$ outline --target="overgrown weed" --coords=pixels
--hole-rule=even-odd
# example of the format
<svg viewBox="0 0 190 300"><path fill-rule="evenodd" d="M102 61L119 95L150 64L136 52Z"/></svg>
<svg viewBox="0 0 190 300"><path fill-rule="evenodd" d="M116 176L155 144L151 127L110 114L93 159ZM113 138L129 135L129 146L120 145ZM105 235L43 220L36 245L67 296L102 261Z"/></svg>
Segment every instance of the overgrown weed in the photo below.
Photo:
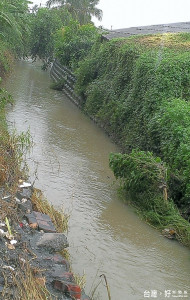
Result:
<svg viewBox="0 0 190 300"><path fill-rule="evenodd" d="M69 216L63 213L63 211L57 211L54 207L54 206L50 204L44 196L41 190L34 188L34 190L31 199L33 206L34 210L38 211L45 214L49 215L56 228L57 232L61 232L60 233L64 232L68 230L68 220Z"/></svg>
<svg viewBox="0 0 190 300"><path fill-rule="evenodd" d="M163 164L160 158L154 157L152 153L148 152L138 151L133 151L129 154L110 154L110 166L112 169L116 178L120 180L121 188L130 195L131 202L137 209L147 222L153 226L162 230L167 229L173 230L176 239L186 246L190 247L190 223L182 217L178 208L168 194L168 183L170 179L170 173L167 169L165 164Z"/></svg>

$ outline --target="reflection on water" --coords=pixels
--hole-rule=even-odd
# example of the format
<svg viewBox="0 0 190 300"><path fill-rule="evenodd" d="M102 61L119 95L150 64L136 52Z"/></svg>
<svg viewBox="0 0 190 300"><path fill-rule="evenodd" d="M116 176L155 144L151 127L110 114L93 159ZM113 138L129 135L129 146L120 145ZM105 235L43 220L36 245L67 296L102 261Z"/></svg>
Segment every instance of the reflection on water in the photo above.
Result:
<svg viewBox="0 0 190 300"><path fill-rule="evenodd" d="M100 281L99 276L103 273L107 276L113 300L139 300L144 299L144 290L156 290L164 293L157 298L165 300L164 290L187 290L190 296L189 284L190 264L190 258L189 251L177 243L164 238L156 230L145 224L133 210L121 202L118 198L115 187L112 183L114 179L108 164L108 156L110 152L118 151L117 147L109 139L106 135L60 92L54 91L49 89L50 80L48 74L43 72L38 65L33 65L30 61L26 62L22 61L18 63L15 73L7 80L7 88L13 95L16 101L14 107L8 111L8 121L15 124L18 131L30 129L34 142L34 146L28 158L28 162L31 172L31 180L35 180L36 186L42 189L50 202L57 207L63 207L70 214L69 231L70 251L74 270L81 274L84 269L87 277L87 292ZM107 300L106 287L102 283L98 290L100 295L97 299ZM34 174L37 169L38 179Z"/></svg>

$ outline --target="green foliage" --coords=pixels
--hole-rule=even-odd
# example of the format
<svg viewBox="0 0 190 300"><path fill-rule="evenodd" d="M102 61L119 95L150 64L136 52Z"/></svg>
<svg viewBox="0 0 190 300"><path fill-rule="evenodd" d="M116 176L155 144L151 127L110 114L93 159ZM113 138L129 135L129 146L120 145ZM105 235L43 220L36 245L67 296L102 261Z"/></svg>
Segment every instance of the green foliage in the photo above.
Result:
<svg viewBox="0 0 190 300"><path fill-rule="evenodd" d="M3 77L6 73L10 71L13 60L13 56L12 55L8 49L9 46L4 42L0 39L0 76Z"/></svg>
<svg viewBox="0 0 190 300"><path fill-rule="evenodd" d="M110 166L113 171L116 178L120 180L122 188L127 191L132 201L142 213L147 222L161 229L168 228L172 228L176 234L176 238L185 245L190 246L190 225L187 221L183 219L178 210L171 199L167 199L167 185L170 180L166 166L163 163L160 158L154 157L152 153L148 152L138 151L133 150L130 154L121 154L119 153L110 155Z"/></svg>
<svg viewBox="0 0 190 300"><path fill-rule="evenodd" d="M181 33L179 34L173 34L138 36L132 37L125 39L117 39L101 43L95 43L89 55L80 63L76 73L77 78L76 91L83 96L83 106L84 110L96 119L116 141L120 143L124 151L129 152L133 149L140 149L144 151L150 151L157 155L170 166L172 174L169 184L170 194L179 207L188 207L190 202L190 155L189 142L190 138L189 119L190 79L190 54L189 50L190 42L190 33ZM174 182L178 182L176 186Z"/></svg>
<svg viewBox="0 0 190 300"><path fill-rule="evenodd" d="M90 24L81 26L77 21L70 21L69 26L65 26L65 27L57 31L55 38L55 54L62 64L72 68L76 67L79 61L83 59L87 55L91 48L98 35L97 30L94 26Z"/></svg>
<svg viewBox="0 0 190 300"><path fill-rule="evenodd" d="M13 51L15 55L21 57L26 55L27 49L27 40L29 32L28 20L29 16L28 5L30 2L26 0L1 0L0 5L0 31L1 39L9 44L9 48Z"/></svg>
<svg viewBox="0 0 190 300"><path fill-rule="evenodd" d="M150 124L150 128L153 127L152 131L157 132L157 139L159 139L159 145L161 154L162 152L163 159L169 163L171 167L173 172L178 174L180 176L183 183L183 199L175 199L179 206L185 205L187 206L190 201L190 146L189 142L190 134L190 120L189 116L190 108L190 103L183 99L178 98L163 102L163 103L160 109L155 115Z"/></svg>
<svg viewBox="0 0 190 300"><path fill-rule="evenodd" d="M56 82L53 82L50 86L51 89L55 90L59 90L59 91L63 90L64 86L66 82L66 80L64 79L62 79Z"/></svg>
<svg viewBox="0 0 190 300"><path fill-rule="evenodd" d="M12 97L4 88L0 88L0 111L3 111L5 107L6 104L9 103L13 103L13 101ZM1 83L1 79L0 77L0 81Z"/></svg>
<svg viewBox="0 0 190 300"><path fill-rule="evenodd" d="M159 157L154 157L151 152L146 152L133 150L130 154L110 154L110 166L114 173L115 177L120 179L124 188L129 192L134 200L135 197L136 201L141 201L141 205L143 205L143 201L145 201L145 205L147 205L147 200L150 207L151 201L154 200L155 194L161 198L163 193L162 191L167 185L168 178L167 174L167 170Z"/></svg>
<svg viewBox="0 0 190 300"><path fill-rule="evenodd" d="M57 8L61 8L70 13L73 19L80 23L80 25L82 25L92 23L91 21L91 17L93 16L100 20L102 19L102 12L99 8L95 7L99 4L99 0L48 0L47 2L47 6L50 7L53 5L58 4Z"/></svg>
<svg viewBox="0 0 190 300"><path fill-rule="evenodd" d="M62 21L59 12L56 11L58 10L50 10L46 8L39 8L36 14L33 14L33 18L31 24L31 34L30 38L31 52L32 58L35 59L38 57L43 61L45 69L53 59L54 47L54 40L53 36L56 30L62 27Z"/></svg>

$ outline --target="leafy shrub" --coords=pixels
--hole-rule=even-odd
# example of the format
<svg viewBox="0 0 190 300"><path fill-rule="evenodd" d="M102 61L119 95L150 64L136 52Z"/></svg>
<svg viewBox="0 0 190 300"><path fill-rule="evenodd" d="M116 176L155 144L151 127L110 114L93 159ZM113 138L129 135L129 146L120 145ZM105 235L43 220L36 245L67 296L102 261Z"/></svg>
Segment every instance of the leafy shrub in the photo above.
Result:
<svg viewBox="0 0 190 300"><path fill-rule="evenodd" d="M190 225L187 221L183 219L173 201L167 197L167 189L170 178L170 173L169 176L166 166L159 157L154 157L152 153L134 150L129 154L121 154L119 153L110 155L110 166L114 173L115 177L119 179L121 184L122 188L128 192L132 201L140 210L147 222L161 229L167 228L171 228L175 234L176 238L185 245L190 246Z"/></svg>
<svg viewBox="0 0 190 300"><path fill-rule="evenodd" d="M13 63L13 57L10 51L8 50L9 48L7 44L1 41L1 38L0 41L0 76L2 77L8 72L9 72Z"/></svg>
<svg viewBox="0 0 190 300"><path fill-rule="evenodd" d="M154 126L159 136L160 144L160 150L162 154L164 160L169 163L173 172L178 174L179 177L181 177L181 181L183 181L183 196L180 200L176 199L179 206L185 205L188 206L190 202L190 146L189 142L190 134L190 120L189 116L190 108L190 103L183 99L172 99L171 101L167 101L163 102L161 109L156 113L150 125Z"/></svg>
<svg viewBox="0 0 190 300"><path fill-rule="evenodd" d="M67 66L73 69L78 63L78 61L84 58L90 50L95 40L97 39L98 35L96 27L91 24L85 25L81 25L76 21L71 20L69 24L56 32L55 36L55 54L62 64Z"/></svg>
<svg viewBox="0 0 190 300"><path fill-rule="evenodd" d="M61 28L63 24L59 12L56 10L50 10L47 8L40 8L33 16L31 23L30 45L32 58L35 59L38 57L42 60L44 64L43 69L47 68L49 64L53 59L54 49L54 35L57 29Z"/></svg>
<svg viewBox="0 0 190 300"><path fill-rule="evenodd" d="M64 79L60 79L62 80L59 80L56 82L51 83L50 88L54 90L59 90L59 91L63 90L64 86L66 82L66 80Z"/></svg>
<svg viewBox="0 0 190 300"><path fill-rule="evenodd" d="M140 206L147 206L147 200L149 208L150 208L152 200L154 204L155 194L158 198L162 198L163 190L167 188L167 184L168 178L167 170L165 166L159 157L154 157L151 152L146 152L133 150L130 154L110 154L110 166L114 173L115 177L120 179L124 188L131 193L132 199L135 199L137 201L141 201Z"/></svg>

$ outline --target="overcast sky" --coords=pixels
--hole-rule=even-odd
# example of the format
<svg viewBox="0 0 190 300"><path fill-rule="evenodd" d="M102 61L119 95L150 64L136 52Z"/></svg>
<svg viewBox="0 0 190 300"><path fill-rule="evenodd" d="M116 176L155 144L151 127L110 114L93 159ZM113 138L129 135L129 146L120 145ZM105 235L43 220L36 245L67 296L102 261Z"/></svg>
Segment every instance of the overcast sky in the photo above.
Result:
<svg viewBox="0 0 190 300"><path fill-rule="evenodd" d="M136 26L150 25L157 24L164 24L176 22L183 22L190 21L190 0L100 0L98 7L103 10L103 18L101 22L97 22L96 20L93 20L97 26L101 25L106 28L111 29L111 25L113 29L126 28ZM33 0L34 4L40 4L41 2L44 7L46 0Z"/></svg>

